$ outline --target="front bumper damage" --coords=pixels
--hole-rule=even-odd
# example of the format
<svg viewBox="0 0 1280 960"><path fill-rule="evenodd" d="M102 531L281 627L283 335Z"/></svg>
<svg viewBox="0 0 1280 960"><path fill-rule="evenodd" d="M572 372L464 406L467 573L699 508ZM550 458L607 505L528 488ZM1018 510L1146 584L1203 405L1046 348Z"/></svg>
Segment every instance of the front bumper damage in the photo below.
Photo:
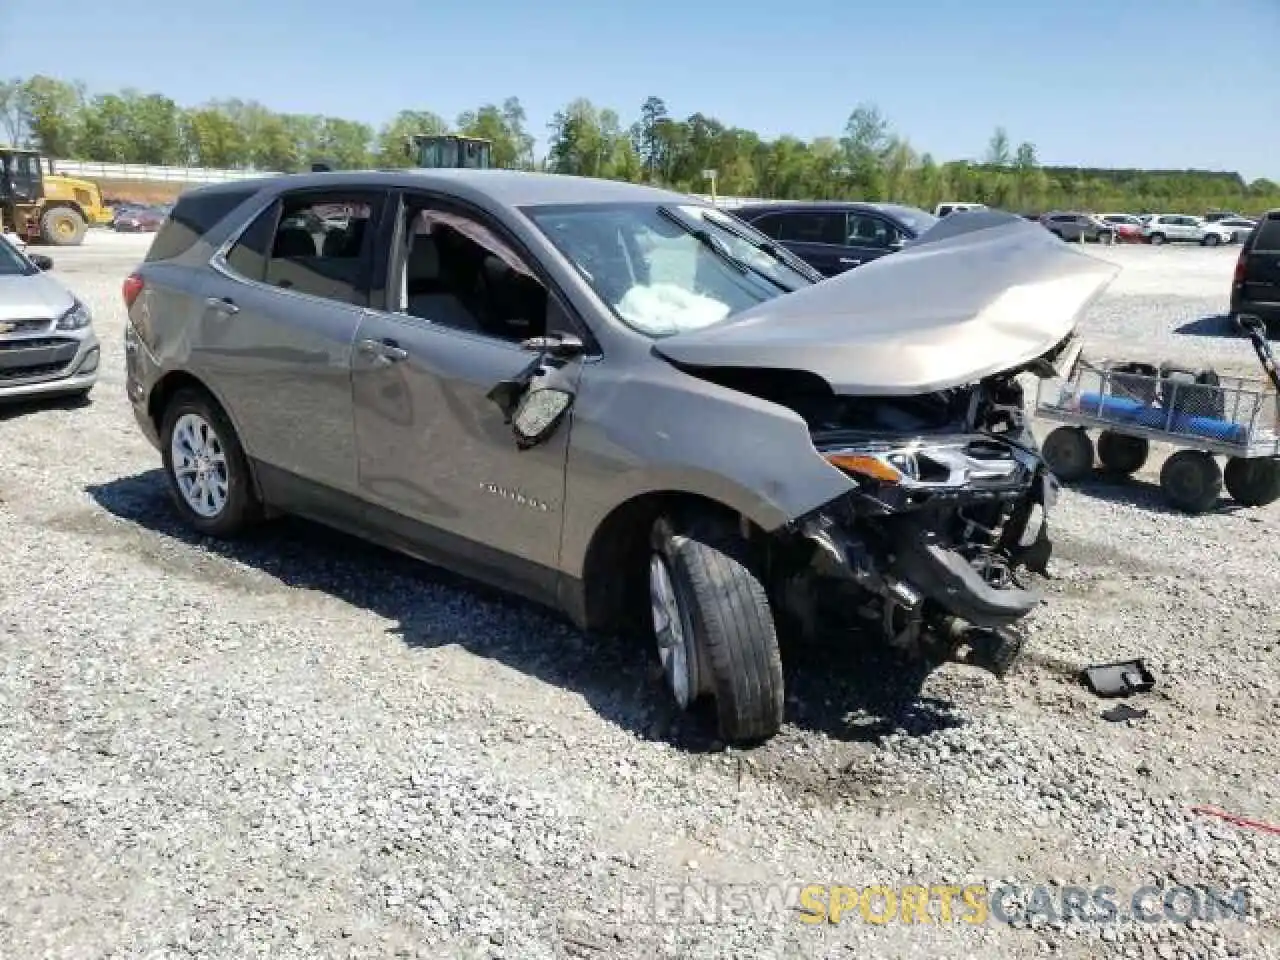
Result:
<svg viewBox="0 0 1280 960"><path fill-rule="evenodd" d="M1043 601L1041 593L1023 582L1025 571L1046 574L1052 547L1048 534L1048 515L1056 500L1058 485L1032 446L982 435L884 448L878 461L904 467L904 453L913 457L909 473L879 475L864 462L855 480L856 489L791 524L791 534L803 547L792 555L802 559L783 572L784 603L806 633L853 613L857 622L878 631L892 649L934 662L961 661L1002 675L1014 664L1023 645L1017 625ZM840 452L827 451L828 458L839 464Z"/></svg>

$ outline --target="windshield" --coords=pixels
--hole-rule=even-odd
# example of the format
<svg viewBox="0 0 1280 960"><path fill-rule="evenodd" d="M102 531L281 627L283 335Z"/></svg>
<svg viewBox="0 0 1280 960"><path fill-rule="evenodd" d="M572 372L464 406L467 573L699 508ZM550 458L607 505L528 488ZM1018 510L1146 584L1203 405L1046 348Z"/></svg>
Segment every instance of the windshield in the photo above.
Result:
<svg viewBox="0 0 1280 960"><path fill-rule="evenodd" d="M37 272L36 268L11 245L4 237L0 234L0 276L7 276L28 275Z"/></svg>
<svg viewBox="0 0 1280 960"><path fill-rule="evenodd" d="M788 253L775 251L767 237L712 208L695 205L642 203L574 205L529 208L524 211L570 261L626 325L656 338L703 327L791 290L817 282L818 276Z"/></svg>

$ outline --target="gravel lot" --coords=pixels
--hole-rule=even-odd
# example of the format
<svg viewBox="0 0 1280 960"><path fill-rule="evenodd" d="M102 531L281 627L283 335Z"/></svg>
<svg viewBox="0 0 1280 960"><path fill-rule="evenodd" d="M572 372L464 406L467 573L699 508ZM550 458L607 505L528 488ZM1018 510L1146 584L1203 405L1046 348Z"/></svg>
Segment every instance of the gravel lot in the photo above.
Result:
<svg viewBox="0 0 1280 960"><path fill-rule="evenodd" d="M0 533L7 572L0 590L0 955L16 957L682 957L1280 957L1280 837L1188 811L1204 803L1259 820L1280 821L1279 506L1187 518L1165 511L1152 484L1159 458L1137 480L1065 491L1056 519L1058 551L1048 604L1033 618L1029 660L1006 682L957 666L931 676L923 700L904 705L871 664L838 650L795 651L789 663L790 722L778 738L752 753L724 752L668 713L646 651L581 636L558 620L415 563L301 523L284 522L235 548L199 541L180 528L164 496L158 456L136 431L123 392L120 283L149 240L94 232L83 248L54 252L57 273L92 305L104 347L103 377L90 405L0 411ZM955 884L1004 882L1115 887L1121 908L1141 884L1247 887L1249 917L1200 923L871 924L855 914L838 925L807 926L790 910L670 923L637 907L639 893L665 883ZM1091 246L1126 269L1085 323L1092 347L1248 368L1253 354L1222 322L1234 250ZM1159 677L1156 691L1131 701L1149 715L1117 724L1073 678L1080 665L1143 655Z"/></svg>

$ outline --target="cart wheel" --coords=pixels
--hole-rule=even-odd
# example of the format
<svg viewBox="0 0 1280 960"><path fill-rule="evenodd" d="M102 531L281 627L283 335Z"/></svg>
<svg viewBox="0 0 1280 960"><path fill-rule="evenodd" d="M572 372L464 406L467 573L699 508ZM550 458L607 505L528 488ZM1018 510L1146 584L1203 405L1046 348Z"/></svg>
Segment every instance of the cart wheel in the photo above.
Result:
<svg viewBox="0 0 1280 960"><path fill-rule="evenodd" d="M1224 483L1229 494L1239 504L1249 507L1265 506L1280 499L1280 460L1259 458L1249 459L1231 457L1227 460L1224 472Z"/></svg>
<svg viewBox="0 0 1280 960"><path fill-rule="evenodd" d="M1184 450L1175 453L1166 460L1160 473L1160 486L1168 500L1178 509L1191 514L1204 513L1215 505L1222 491L1223 474L1212 455L1200 451Z"/></svg>
<svg viewBox="0 0 1280 960"><path fill-rule="evenodd" d="M1145 438L1126 435L1103 429L1098 438L1097 449L1098 457L1105 469L1114 474L1131 475L1139 470L1146 463L1149 453L1149 442Z"/></svg>
<svg viewBox="0 0 1280 960"><path fill-rule="evenodd" d="M1090 476L1094 462L1094 447L1089 435L1083 428L1063 426L1055 429L1047 436L1042 446L1042 455L1052 472L1062 481L1069 482L1080 480Z"/></svg>

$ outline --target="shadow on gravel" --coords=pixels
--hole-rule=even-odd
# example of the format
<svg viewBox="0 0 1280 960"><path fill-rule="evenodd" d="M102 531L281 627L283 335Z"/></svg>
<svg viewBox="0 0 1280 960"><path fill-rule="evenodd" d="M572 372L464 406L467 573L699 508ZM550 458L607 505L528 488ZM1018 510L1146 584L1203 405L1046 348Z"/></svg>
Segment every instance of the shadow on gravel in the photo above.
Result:
<svg viewBox="0 0 1280 960"><path fill-rule="evenodd" d="M233 543L205 538L191 531L172 509L161 469L85 488L108 513L163 536L259 570L289 587L323 592L398 623L394 630L409 647L428 648L453 644L584 697L600 716L645 740L660 740L691 754L723 749L711 734L715 725L707 710L683 715L665 692L657 659L645 645L615 637L587 637L553 612L417 560L306 521L284 517ZM878 655L861 653L847 638L840 643L805 646L786 651L787 720L796 727L851 741L872 741L891 731L923 735L961 723L947 702L919 697L925 675Z"/></svg>
<svg viewBox="0 0 1280 960"><path fill-rule="evenodd" d="M91 397L73 396L63 396L29 400L0 402L0 422L53 410L66 411L78 410L93 403Z"/></svg>
<svg viewBox="0 0 1280 960"><path fill-rule="evenodd" d="M1176 328L1174 332L1181 335L1228 338L1246 340L1236 325L1227 314L1215 314L1203 316L1187 322Z"/></svg>
<svg viewBox="0 0 1280 960"><path fill-rule="evenodd" d="M1155 513L1180 517L1187 516L1169 504L1158 483L1132 477L1109 477L1101 472L1090 479L1071 483L1066 489L1100 501L1130 505ZM1229 515L1248 510L1225 497L1220 498L1215 508L1204 515Z"/></svg>

